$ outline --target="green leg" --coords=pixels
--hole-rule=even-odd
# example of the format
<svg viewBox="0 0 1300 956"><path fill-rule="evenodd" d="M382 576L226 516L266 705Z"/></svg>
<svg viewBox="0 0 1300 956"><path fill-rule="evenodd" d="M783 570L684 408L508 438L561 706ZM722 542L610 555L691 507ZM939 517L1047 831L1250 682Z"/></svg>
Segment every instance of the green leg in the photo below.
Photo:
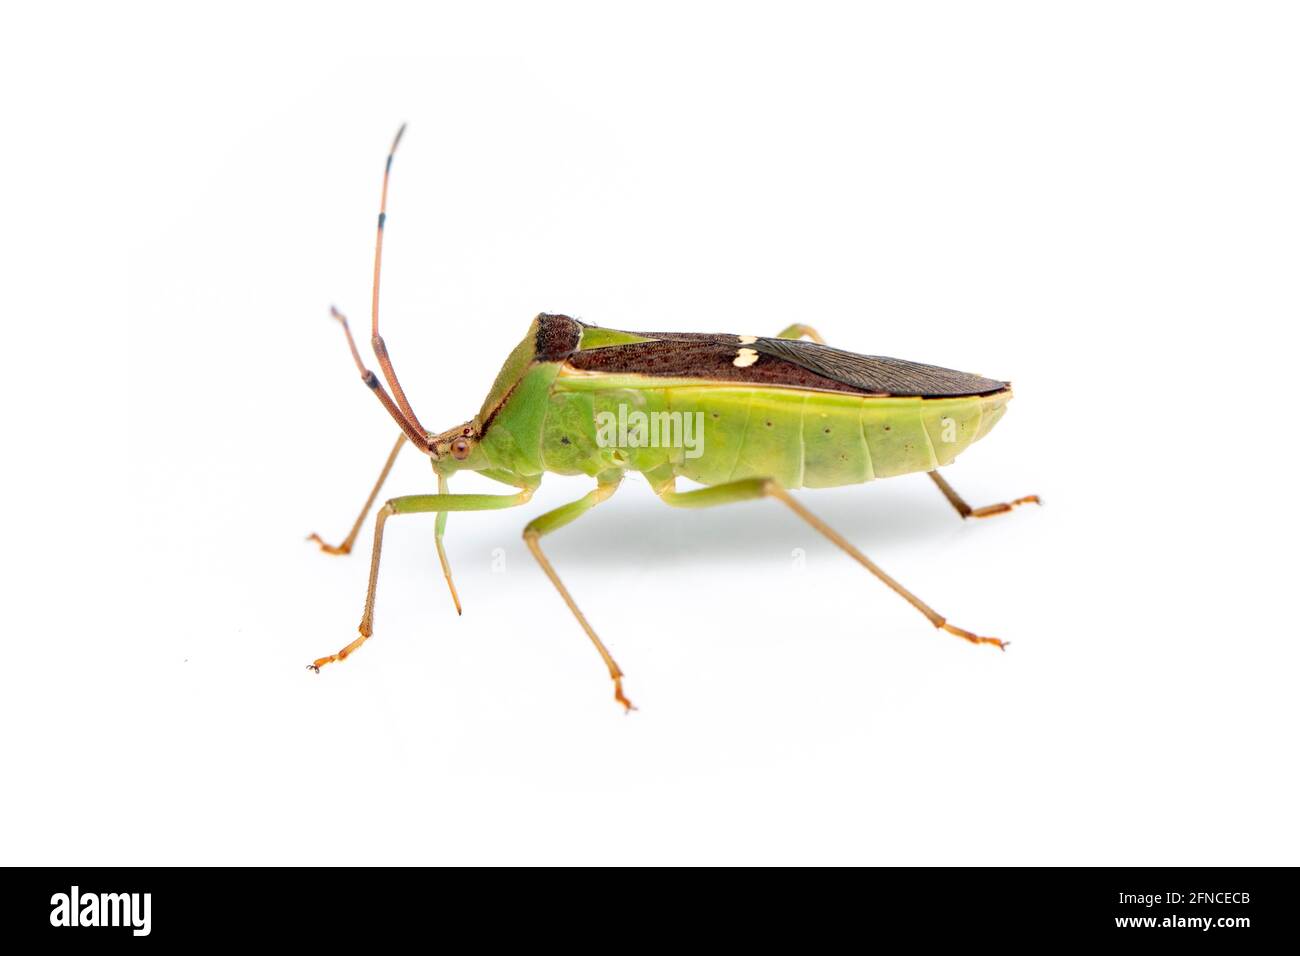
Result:
<svg viewBox="0 0 1300 956"><path fill-rule="evenodd" d="M440 511L435 526L435 543L440 563L457 613L462 615L462 608L454 582L444 545L444 538L447 520L447 511ZM531 486L512 473L504 471L488 469L478 473L485 477L524 490L537 486ZM437 479L439 495L449 494L447 478L441 474L437 474L436 466L434 470Z"/></svg>
<svg viewBox="0 0 1300 956"><path fill-rule="evenodd" d="M1010 512L1017 506L1031 503L1041 505L1041 500L1038 495L1029 495L1007 502L972 508L939 473L936 469L927 473L963 520L970 517L982 518Z"/></svg>
<svg viewBox="0 0 1300 956"><path fill-rule="evenodd" d="M519 476L511 472L499 469L483 469L475 473L485 478L517 488L529 487L527 483L522 481Z"/></svg>
<svg viewBox="0 0 1300 956"><path fill-rule="evenodd" d="M810 326L796 323L789 326L778 334L775 338L786 339L798 339L806 337L819 344L826 344L825 341L817 331Z"/></svg>
<svg viewBox="0 0 1300 956"><path fill-rule="evenodd" d="M371 636L378 574L384 527L388 516L423 513L444 513L454 511L477 511L503 509L525 504L531 497L534 489L529 486L515 495L458 494L415 495L389 499L377 514L368 587L363 615L359 628L360 636L337 653L316 660L308 667L317 671L326 664L344 659L357 649Z"/></svg>
<svg viewBox="0 0 1300 956"><path fill-rule="evenodd" d="M458 616L463 613L444 546L444 537L448 512L440 511L437 515L435 526L435 544L440 563ZM444 475L438 474L438 492L440 496L449 494L447 480Z"/></svg>
<svg viewBox="0 0 1300 956"><path fill-rule="evenodd" d="M623 673L601 640L576 604L540 547L540 538L568 524L611 496L623 478L621 474L610 480L601 482L597 488L580 499L546 513L531 521L524 529L523 537L530 550L600 654L615 685L615 699L628 710L635 709L624 695L621 683Z"/></svg>
<svg viewBox="0 0 1300 956"><path fill-rule="evenodd" d="M928 618L934 626L976 644L991 644L1003 649L1006 643L994 638L982 637L949 624L943 617L901 585L837 532L802 506L778 483L769 479L747 479L685 492L677 492L671 482L655 488L656 493L668 504L678 507L705 507L765 497L776 498L812 527L839 547Z"/></svg>

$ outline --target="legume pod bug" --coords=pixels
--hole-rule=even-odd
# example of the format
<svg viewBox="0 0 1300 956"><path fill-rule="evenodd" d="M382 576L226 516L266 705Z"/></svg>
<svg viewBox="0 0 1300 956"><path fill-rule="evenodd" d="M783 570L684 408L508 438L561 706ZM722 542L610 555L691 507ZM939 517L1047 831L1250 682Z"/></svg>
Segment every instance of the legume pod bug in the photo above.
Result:
<svg viewBox="0 0 1300 956"><path fill-rule="evenodd" d="M311 536L327 553L348 553L400 449L407 441L431 459L439 492L390 498L377 514L367 594L357 640L309 665L313 670L347 657L371 636L384 524L393 515L437 513L435 543L458 614L460 605L443 545L447 512L511 508L528 502L546 472L593 477L597 487L580 499L537 517L523 529L528 547L596 648L614 682L616 700L630 710L619 667L578 607L541 548L541 537L571 522L613 494L627 471L641 472L664 503L692 509L763 497L775 498L857 561L940 628L972 643L1006 647L1002 640L980 636L951 624L790 495L789 488L838 486L925 470L963 518L993 516L1039 500L1035 495L972 509L936 471L993 428L1011 397L1010 383L947 369L831 348L808 326L795 323L773 337L723 334L632 332L592 326L563 315L539 314L506 360L479 412L466 423L440 433L427 432L407 400L379 331L379 288L388 183L400 129L386 161L377 230L372 299L372 347L388 388L364 365L345 318L335 310L362 378L402 431L348 537L337 547ZM448 477L467 469L518 489L508 495L450 494ZM678 492L676 478L692 479L706 487Z"/></svg>

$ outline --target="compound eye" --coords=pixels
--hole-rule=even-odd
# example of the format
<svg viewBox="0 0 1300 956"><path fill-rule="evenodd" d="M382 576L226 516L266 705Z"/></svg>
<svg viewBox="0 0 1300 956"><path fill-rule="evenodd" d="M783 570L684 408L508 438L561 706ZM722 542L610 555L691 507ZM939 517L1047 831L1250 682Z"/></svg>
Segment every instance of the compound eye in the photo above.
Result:
<svg viewBox="0 0 1300 956"><path fill-rule="evenodd" d="M471 444L467 439L462 437L453 441L451 445L451 452L454 458L463 461L469 457L471 450Z"/></svg>

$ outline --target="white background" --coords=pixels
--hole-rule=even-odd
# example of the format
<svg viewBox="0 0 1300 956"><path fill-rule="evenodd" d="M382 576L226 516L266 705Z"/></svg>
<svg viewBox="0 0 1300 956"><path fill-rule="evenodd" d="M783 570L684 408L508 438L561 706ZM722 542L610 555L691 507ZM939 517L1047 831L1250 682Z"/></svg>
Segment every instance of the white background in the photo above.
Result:
<svg viewBox="0 0 1300 956"><path fill-rule="evenodd" d="M483 5L229 4L202 15L169 5L9 14L0 59L4 87L5 557L1 860L8 863L821 863L1276 864L1297 862L1294 374L1300 242L1297 21L1285 4L549 5ZM963 524L922 475L800 497L956 624L1014 641L1006 655L945 636L778 505L763 501L696 513L668 510L635 478L611 501L547 541L553 561L623 666L638 713L622 715L599 660L519 540L526 519L586 492L588 482L553 477L521 511L451 515L447 540L466 611L455 617L434 558L431 515L391 521L373 640L351 660L313 676L303 665L353 638L364 591L367 557L329 558L302 541L308 531L343 536L396 431L357 379L327 306L334 301L365 328L379 176L398 122L411 124L394 169L384 291L386 339L424 423L442 429L468 418L535 312L559 310L605 326L771 334L795 319L816 325L833 344L1013 379L1017 396L1003 422L947 474L974 504L1039 492L1047 507ZM431 491L429 469L408 449L386 493ZM470 476L452 490L491 490Z"/></svg>

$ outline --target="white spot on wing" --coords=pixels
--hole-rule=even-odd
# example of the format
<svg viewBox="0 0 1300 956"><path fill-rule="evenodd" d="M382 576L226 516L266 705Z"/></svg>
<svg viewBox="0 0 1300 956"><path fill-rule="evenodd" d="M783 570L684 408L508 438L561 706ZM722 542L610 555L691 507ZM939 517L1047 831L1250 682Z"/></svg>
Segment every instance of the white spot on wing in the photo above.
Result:
<svg viewBox="0 0 1300 956"><path fill-rule="evenodd" d="M752 365L758 361L759 356L756 350L749 348L740 348L733 362L733 365L740 368L744 368Z"/></svg>
<svg viewBox="0 0 1300 956"><path fill-rule="evenodd" d="M755 343L757 340L757 336L747 335L737 337L740 345L747 345Z"/></svg>

